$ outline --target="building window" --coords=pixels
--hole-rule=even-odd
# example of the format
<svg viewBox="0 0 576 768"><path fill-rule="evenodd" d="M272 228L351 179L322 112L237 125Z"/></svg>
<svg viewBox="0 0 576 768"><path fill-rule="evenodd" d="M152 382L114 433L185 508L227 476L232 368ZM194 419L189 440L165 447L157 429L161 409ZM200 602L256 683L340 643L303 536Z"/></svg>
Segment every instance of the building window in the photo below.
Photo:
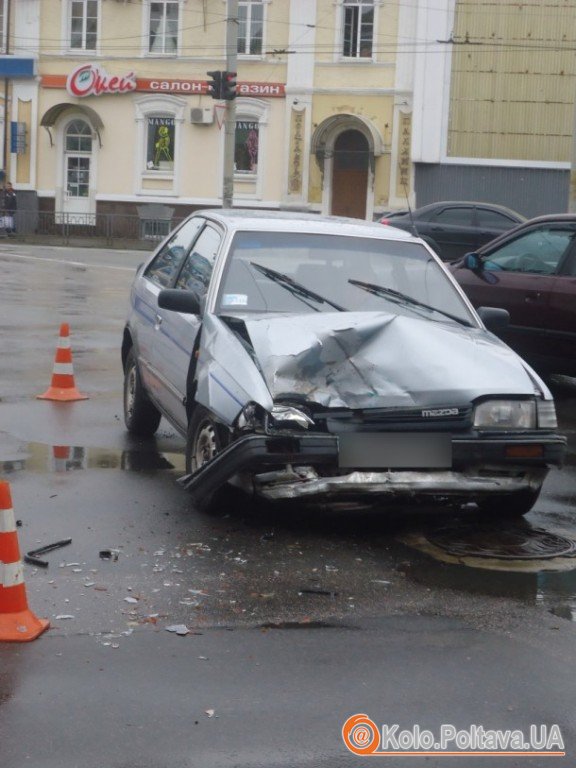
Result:
<svg viewBox="0 0 576 768"><path fill-rule="evenodd" d="M98 11L98 0L71 0L69 16L70 23L69 28L69 49L76 50L95 51L97 44Z"/></svg>
<svg viewBox="0 0 576 768"><path fill-rule="evenodd" d="M172 173L174 169L175 123L175 117L167 115L159 116L147 116L147 123L146 154L146 169L149 171L167 171Z"/></svg>
<svg viewBox="0 0 576 768"><path fill-rule="evenodd" d="M237 120L236 124L235 141L235 173L240 176L256 176L258 167L259 137L259 122L255 120Z"/></svg>
<svg viewBox="0 0 576 768"><path fill-rule="evenodd" d="M343 56L350 58L372 58L374 26L374 0L344 0L343 7Z"/></svg>
<svg viewBox="0 0 576 768"><path fill-rule="evenodd" d="M65 135L65 159L66 189L69 199L89 198L90 187L92 138L92 132L88 123L80 119L75 119L68 125ZM77 213L81 211L73 211Z"/></svg>
<svg viewBox="0 0 576 768"><path fill-rule="evenodd" d="M149 8L149 33L148 52L155 54L159 54L176 55L178 46L179 6L179 0L164 0L161 2L151 2Z"/></svg>
<svg viewBox="0 0 576 768"><path fill-rule="evenodd" d="M238 7L238 45L237 50L240 55L262 55L263 29L263 4L262 0L240 0Z"/></svg>
<svg viewBox="0 0 576 768"><path fill-rule="evenodd" d="M65 147L66 152L92 152L92 132L90 126L83 120L78 119L71 122L66 130Z"/></svg>

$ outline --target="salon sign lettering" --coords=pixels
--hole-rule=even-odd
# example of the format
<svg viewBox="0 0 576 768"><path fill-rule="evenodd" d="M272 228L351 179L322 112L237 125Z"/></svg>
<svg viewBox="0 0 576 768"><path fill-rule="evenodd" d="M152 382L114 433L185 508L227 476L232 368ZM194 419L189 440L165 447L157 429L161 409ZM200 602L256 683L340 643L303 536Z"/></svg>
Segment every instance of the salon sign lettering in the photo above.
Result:
<svg viewBox="0 0 576 768"><path fill-rule="evenodd" d="M66 90L71 96L80 97L127 93L136 90L137 86L135 72L130 72L124 76L109 75L103 68L96 64L88 63L76 67L68 76L66 82Z"/></svg>

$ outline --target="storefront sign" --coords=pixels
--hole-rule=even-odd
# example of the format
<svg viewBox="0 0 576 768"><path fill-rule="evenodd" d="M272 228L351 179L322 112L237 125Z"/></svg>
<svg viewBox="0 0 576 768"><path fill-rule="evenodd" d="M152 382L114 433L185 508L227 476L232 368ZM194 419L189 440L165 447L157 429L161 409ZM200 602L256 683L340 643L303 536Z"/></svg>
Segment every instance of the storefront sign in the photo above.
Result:
<svg viewBox="0 0 576 768"><path fill-rule="evenodd" d="M396 184L396 195L400 198L406 198L410 192L411 170L411 153L412 114L408 113L400 113L399 117L400 123L398 152L397 157Z"/></svg>
<svg viewBox="0 0 576 768"><path fill-rule="evenodd" d="M297 110L293 108L291 118L290 166L289 185L289 193L292 195L300 195L302 191L303 161L304 130L305 110L301 109Z"/></svg>
<svg viewBox="0 0 576 768"><path fill-rule="evenodd" d="M121 77L109 76L102 68L95 64L86 64L78 67L67 77L63 75L43 75L41 82L43 88L65 88L71 96L85 97L93 95L118 94L136 91L140 92L207 95L208 82L203 80L156 78L136 78L133 71ZM237 95L247 97L285 98L285 85L281 83L257 82L238 82Z"/></svg>
<svg viewBox="0 0 576 768"><path fill-rule="evenodd" d="M85 64L79 66L71 72L66 81L66 89L71 96L84 97L93 95L98 96L105 94L117 94L129 92L136 90L136 79L133 71L121 77L108 75L105 70L96 64Z"/></svg>

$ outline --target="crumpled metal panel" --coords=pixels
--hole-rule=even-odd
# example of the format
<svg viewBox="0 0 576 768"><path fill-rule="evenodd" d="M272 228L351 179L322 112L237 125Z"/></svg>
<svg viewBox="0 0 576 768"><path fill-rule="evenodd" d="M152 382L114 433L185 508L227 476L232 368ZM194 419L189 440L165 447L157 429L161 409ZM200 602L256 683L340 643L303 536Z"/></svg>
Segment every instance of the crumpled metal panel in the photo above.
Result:
<svg viewBox="0 0 576 768"><path fill-rule="evenodd" d="M534 395L534 387L519 357L487 331L386 313L357 312L273 316L267 315L252 319L245 315L245 324L272 397L294 394L327 407L372 408L407 406L428 406L468 403L477 397L488 395Z"/></svg>
<svg viewBox="0 0 576 768"><path fill-rule="evenodd" d="M198 384L195 400L207 408L224 422L231 424L246 404L256 402L269 412L272 408L273 404L271 395L261 375L247 351L238 338L221 319L211 314L206 314L203 321L202 336L197 368L197 378Z"/></svg>
<svg viewBox="0 0 576 768"><path fill-rule="evenodd" d="M343 476L321 477L308 468L308 477L285 482L274 482L274 478L260 484L256 476L258 494L269 500L298 499L316 499L324 497L342 497L348 494L388 496L401 498L429 495L450 495L458 497L473 494L511 493L530 489L533 483L540 483L542 479L542 471L536 471L531 475L527 474L522 477L481 476L450 471L436 472L418 472L406 471L384 472L369 472L355 471Z"/></svg>

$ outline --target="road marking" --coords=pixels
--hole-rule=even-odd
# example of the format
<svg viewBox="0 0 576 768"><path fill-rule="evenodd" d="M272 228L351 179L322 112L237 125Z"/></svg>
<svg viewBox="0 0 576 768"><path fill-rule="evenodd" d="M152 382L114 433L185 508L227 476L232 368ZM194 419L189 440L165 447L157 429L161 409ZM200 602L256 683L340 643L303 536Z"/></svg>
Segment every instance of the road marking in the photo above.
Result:
<svg viewBox="0 0 576 768"><path fill-rule="evenodd" d="M136 270L136 266L132 267L123 267L110 265L94 264L90 264L62 259L24 255L12 252L0 251L0 257L5 256L9 258L55 263L87 268L95 268L116 270L133 272Z"/></svg>

